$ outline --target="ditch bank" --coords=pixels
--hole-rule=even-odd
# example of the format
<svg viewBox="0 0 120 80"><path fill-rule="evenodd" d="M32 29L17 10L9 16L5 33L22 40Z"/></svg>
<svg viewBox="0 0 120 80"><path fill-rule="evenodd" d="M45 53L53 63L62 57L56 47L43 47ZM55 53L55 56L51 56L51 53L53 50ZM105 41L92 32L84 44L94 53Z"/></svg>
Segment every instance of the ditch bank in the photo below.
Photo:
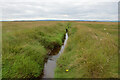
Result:
<svg viewBox="0 0 120 80"><path fill-rule="evenodd" d="M31 79L37 79L44 78L42 79L47 78L54 78L54 71L56 67L56 64L57 60L62 52L63 52L68 39L69 32L69 28L68 30L69 27L65 29L66 30L66 34L65 32L63 39L62 40L62 45L61 46L57 44L51 44L55 46L54 47L53 49L48 49L48 52L45 59L44 60L44 64L45 62L44 67L40 76L36 77L32 77Z"/></svg>
<svg viewBox="0 0 120 80"><path fill-rule="evenodd" d="M49 52L46 59L45 60L44 69L42 75L41 74L40 78L54 78L54 73L55 75L54 71L56 67L56 63L58 58L60 57L61 53L63 53L64 49L68 39L68 34L70 26L70 24L68 24L66 28L66 34L65 32L64 37L62 41L63 43L61 47L59 46L55 46L55 48Z"/></svg>
<svg viewBox="0 0 120 80"><path fill-rule="evenodd" d="M57 47L48 53L48 55L46 59L45 60L44 68L43 73L40 77L43 78L54 78L54 71L56 67L56 62L62 52L63 52L68 39L68 34L66 30L66 33L63 41L64 41L62 46L61 47Z"/></svg>

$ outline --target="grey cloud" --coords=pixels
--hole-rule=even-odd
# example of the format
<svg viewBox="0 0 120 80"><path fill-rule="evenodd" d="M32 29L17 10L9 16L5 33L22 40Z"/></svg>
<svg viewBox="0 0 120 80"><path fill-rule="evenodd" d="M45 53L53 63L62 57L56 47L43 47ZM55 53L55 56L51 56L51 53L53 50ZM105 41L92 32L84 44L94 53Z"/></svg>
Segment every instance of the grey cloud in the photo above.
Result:
<svg viewBox="0 0 120 80"><path fill-rule="evenodd" d="M6 2L0 3L1 4L2 14L3 20L10 20L19 19L17 20L22 19L42 19L46 18L50 19L54 18L59 19L82 19L89 20L87 19L102 20L117 20L117 16L118 10L117 12L118 5L117 7L117 2L104 2L90 3L92 4L85 2L56 2L52 1L54 2Z"/></svg>

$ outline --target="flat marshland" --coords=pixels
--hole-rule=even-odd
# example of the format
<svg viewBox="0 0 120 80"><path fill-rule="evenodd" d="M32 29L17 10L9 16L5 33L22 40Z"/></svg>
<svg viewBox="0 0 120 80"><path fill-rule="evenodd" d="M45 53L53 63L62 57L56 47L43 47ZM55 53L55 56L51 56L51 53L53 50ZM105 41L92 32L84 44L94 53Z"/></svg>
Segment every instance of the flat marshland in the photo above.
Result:
<svg viewBox="0 0 120 80"><path fill-rule="evenodd" d="M3 78L26 78L37 77L41 75L44 65L44 61L47 54L50 50L54 49L54 47L58 47L62 45L62 41L64 37L65 31L65 27L63 27L67 24L55 22L46 22L42 21L44 22L3 22L3 45L2 68L2 72Z"/></svg>
<svg viewBox="0 0 120 80"><path fill-rule="evenodd" d="M2 26L3 31L2 35L3 40L2 55L2 77L5 78L30 78L37 77L41 76L44 67L45 59L48 55L48 52L58 47L60 47L63 43L64 36L66 32L66 28L68 29L68 33L69 37L64 51L60 56L57 61L57 66L55 70L55 78L101 78L118 77L118 26L117 22L89 22L59 21L32 21L27 22L27 21L22 22L15 21L17 22L2 22L3 28Z"/></svg>

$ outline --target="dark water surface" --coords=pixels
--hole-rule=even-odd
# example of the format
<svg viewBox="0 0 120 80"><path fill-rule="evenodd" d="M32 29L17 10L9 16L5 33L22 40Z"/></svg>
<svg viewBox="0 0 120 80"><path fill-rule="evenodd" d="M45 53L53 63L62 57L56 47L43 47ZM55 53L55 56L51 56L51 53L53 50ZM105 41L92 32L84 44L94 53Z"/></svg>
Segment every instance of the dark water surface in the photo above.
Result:
<svg viewBox="0 0 120 80"><path fill-rule="evenodd" d="M47 61L44 66L44 70L43 73L44 73L42 78L54 78L54 71L56 67L56 63L57 59L64 50L66 44L68 39L68 33L66 33L64 44L62 46L59 52L57 53L59 54L51 55L49 56Z"/></svg>

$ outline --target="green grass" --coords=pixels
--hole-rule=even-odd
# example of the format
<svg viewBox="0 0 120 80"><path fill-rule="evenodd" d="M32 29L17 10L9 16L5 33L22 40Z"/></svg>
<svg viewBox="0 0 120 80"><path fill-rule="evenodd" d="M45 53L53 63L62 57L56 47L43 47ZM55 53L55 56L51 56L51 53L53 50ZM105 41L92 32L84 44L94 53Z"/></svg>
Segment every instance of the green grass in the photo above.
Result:
<svg viewBox="0 0 120 80"><path fill-rule="evenodd" d="M57 67L55 71L55 77L58 78L96 78L103 78L118 77L118 27L116 23L112 24L112 23L103 22L105 23L99 22L101 23L93 22L84 22L78 23L80 22L74 22L74 26L73 24L72 27L69 31L69 36L67 44L65 50L58 60L57 63ZM67 69L70 71L66 72L66 70Z"/></svg>
<svg viewBox="0 0 120 80"><path fill-rule="evenodd" d="M37 77L41 75L44 65L44 61L47 56L47 53L54 48L59 47L62 45L64 36L66 29L69 29L69 33L68 31L69 36L67 44L64 51L58 59L57 62L57 66L55 70L55 78L103 78L118 77L118 28L117 23L113 22L76 22L44 21L34 21L32 22L3 22L3 35L2 33L3 39L3 44L2 51L3 49L2 56L2 77L5 78L26 78ZM66 72L66 70L67 69L70 71Z"/></svg>
<svg viewBox="0 0 120 80"><path fill-rule="evenodd" d="M64 37L65 31L65 27L66 23L52 22L32 22L3 22L3 41L2 64L2 77L5 78L26 78L37 77L41 75L44 65L44 61L46 56L47 56L48 51L54 49L54 48L62 45L62 41ZM44 25L41 25L42 24ZM35 26L36 25L38 26Z"/></svg>

